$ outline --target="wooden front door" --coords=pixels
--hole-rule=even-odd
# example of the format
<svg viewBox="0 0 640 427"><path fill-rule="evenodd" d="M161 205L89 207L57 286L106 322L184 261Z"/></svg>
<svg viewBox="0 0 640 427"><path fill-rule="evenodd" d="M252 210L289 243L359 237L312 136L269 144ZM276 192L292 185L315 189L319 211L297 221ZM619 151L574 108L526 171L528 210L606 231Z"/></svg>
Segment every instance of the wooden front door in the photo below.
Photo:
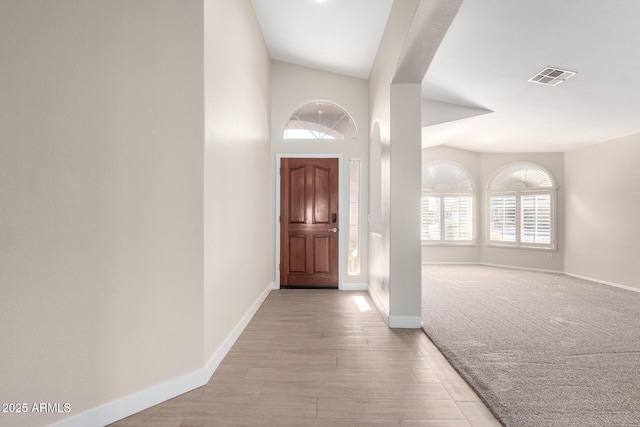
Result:
<svg viewBox="0 0 640 427"><path fill-rule="evenodd" d="M281 215L280 219L281 231L280 287L315 287L338 288L338 159L334 158L282 158L281 163Z"/></svg>

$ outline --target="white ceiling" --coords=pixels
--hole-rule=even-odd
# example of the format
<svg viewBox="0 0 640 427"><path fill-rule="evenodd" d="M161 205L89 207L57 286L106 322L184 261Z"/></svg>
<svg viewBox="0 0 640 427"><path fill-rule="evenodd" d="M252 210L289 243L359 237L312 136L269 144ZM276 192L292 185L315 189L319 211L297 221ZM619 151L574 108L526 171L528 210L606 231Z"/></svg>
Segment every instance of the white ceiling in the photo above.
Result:
<svg viewBox="0 0 640 427"><path fill-rule="evenodd" d="M519 1L507 0L465 0L435 56L423 82L423 97L427 98L425 111L439 112L436 119L423 121L423 146L447 145L480 152L561 152L631 134L640 132L640 0L588 0L560 2L556 0ZM328 0L325 4L313 0L252 0L273 60L274 59L364 78L368 77L391 4L391 0ZM547 66L576 71L577 75L554 88L526 81Z"/></svg>
<svg viewBox="0 0 640 427"><path fill-rule="evenodd" d="M272 59L324 70L361 78L368 79L386 23L393 0L329 0L322 2L315 0L251 0Z"/></svg>

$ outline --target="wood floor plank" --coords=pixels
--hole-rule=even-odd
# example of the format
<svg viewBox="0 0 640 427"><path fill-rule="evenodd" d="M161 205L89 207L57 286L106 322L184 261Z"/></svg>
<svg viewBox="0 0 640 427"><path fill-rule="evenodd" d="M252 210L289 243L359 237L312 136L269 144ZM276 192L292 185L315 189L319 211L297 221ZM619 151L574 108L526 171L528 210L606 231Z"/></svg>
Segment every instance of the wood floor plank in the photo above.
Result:
<svg viewBox="0 0 640 427"><path fill-rule="evenodd" d="M440 381L435 373L432 369L415 369L411 371L415 377L418 383L440 383Z"/></svg>
<svg viewBox="0 0 640 427"><path fill-rule="evenodd" d="M363 421L353 420L316 419L302 418L285 418L263 419L240 417L218 418L215 420L194 417L186 419L179 427L400 427L400 421L378 420L367 420ZM443 427L460 427L455 425L443 425ZM464 427L469 427L467 423Z"/></svg>
<svg viewBox="0 0 640 427"><path fill-rule="evenodd" d="M400 427L471 427L467 421L452 421L440 420L436 421L420 420L411 420L407 421L405 420L400 423Z"/></svg>
<svg viewBox="0 0 640 427"><path fill-rule="evenodd" d="M315 418L317 409L317 399L313 398L286 397L272 396L262 396L258 398L250 397L243 398L233 397L224 397L211 400L198 411L200 416L209 417L228 417L241 416L252 418L281 418L289 416L293 418Z"/></svg>
<svg viewBox="0 0 640 427"><path fill-rule="evenodd" d="M274 346L278 349L313 349L317 350L326 349L355 349L359 348L364 349L369 349L369 343L366 337L352 336L323 335L316 338L304 337L293 340L289 337L284 338Z"/></svg>
<svg viewBox="0 0 640 427"><path fill-rule="evenodd" d="M266 383L262 390L262 394L270 396L279 396L329 398L348 398L356 396L361 399L384 399L391 395L396 399L449 399L449 395L445 389L440 383L420 384L396 384L390 383L386 384L370 383L339 383L317 382L315 383Z"/></svg>
<svg viewBox="0 0 640 427"><path fill-rule="evenodd" d="M373 352L368 355L359 355L356 357L337 357L337 367L345 369L350 368L384 369L402 367L406 367L412 369L429 369L430 367L422 357L416 357L397 359L393 357L378 356Z"/></svg>
<svg viewBox="0 0 640 427"><path fill-rule="evenodd" d="M226 382L212 383L207 386L202 388L201 395L204 399L210 399L220 397L229 397L234 396L243 397L245 396L257 398L263 393L264 383L263 381L245 381L234 383Z"/></svg>
<svg viewBox="0 0 640 427"><path fill-rule="evenodd" d="M434 362L430 355L425 357L425 358L433 369L433 371L443 385L447 390L455 402L480 402L480 399L470 386L461 378L457 372L447 364L449 366L443 366L441 362Z"/></svg>
<svg viewBox="0 0 640 427"><path fill-rule="evenodd" d="M224 360L218 367L214 375L209 382L209 384L223 383L228 382L237 383L241 382L245 379L247 372L248 367L240 366L235 366L229 363L225 363Z"/></svg>
<svg viewBox="0 0 640 427"><path fill-rule="evenodd" d="M365 369L343 369L311 370L291 370L275 369L251 368L247 370L246 376L246 380L262 381L266 383L306 383L329 382L333 383L337 382L350 383L369 383L386 384L391 383L408 384L417 382L416 377L409 368L398 368L381 370Z"/></svg>
<svg viewBox="0 0 640 427"><path fill-rule="evenodd" d="M155 419L140 420L136 418L137 419L126 419L121 421L116 424L120 427L180 427L184 424L182 419L170 421Z"/></svg>
<svg viewBox="0 0 640 427"><path fill-rule="evenodd" d="M486 407L482 402L458 402L457 404L459 408L472 427L501 427L502 425Z"/></svg>
<svg viewBox="0 0 640 427"><path fill-rule="evenodd" d="M464 416L455 403L450 400L430 400L422 399L418 400L396 399L325 398L320 398L318 402L318 418L376 419L397 420L465 420Z"/></svg>

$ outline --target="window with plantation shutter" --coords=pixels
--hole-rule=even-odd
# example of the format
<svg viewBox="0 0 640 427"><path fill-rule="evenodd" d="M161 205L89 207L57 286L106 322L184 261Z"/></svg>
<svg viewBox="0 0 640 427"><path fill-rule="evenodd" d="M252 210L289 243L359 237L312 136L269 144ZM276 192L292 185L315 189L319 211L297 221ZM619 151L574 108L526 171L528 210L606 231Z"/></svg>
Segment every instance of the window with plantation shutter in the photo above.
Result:
<svg viewBox="0 0 640 427"><path fill-rule="evenodd" d="M529 248L555 249L555 205L556 189L552 175L543 167L537 164L529 162L519 162L506 166L497 172L490 181L489 188L489 244Z"/></svg>
<svg viewBox="0 0 640 427"><path fill-rule="evenodd" d="M516 242L516 195L496 195L490 197L490 240L494 241L511 242Z"/></svg>
<svg viewBox="0 0 640 427"><path fill-rule="evenodd" d="M472 179L460 166L448 161L437 161L426 164L423 168L422 221L421 238L424 244L442 244L446 245L457 244L471 244L475 241L474 230L474 196Z"/></svg>
<svg viewBox="0 0 640 427"><path fill-rule="evenodd" d="M547 245L551 243L551 198L549 194L537 194L533 195L521 195L521 242L525 243L542 244Z"/></svg>

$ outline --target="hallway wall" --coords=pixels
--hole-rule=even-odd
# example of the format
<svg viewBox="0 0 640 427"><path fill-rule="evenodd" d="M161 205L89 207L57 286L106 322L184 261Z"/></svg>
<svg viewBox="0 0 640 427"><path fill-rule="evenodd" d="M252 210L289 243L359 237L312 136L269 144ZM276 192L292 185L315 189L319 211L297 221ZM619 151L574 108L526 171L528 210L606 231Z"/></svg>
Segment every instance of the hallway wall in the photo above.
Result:
<svg viewBox="0 0 640 427"><path fill-rule="evenodd" d="M271 61L250 0L205 0L205 40L204 49L205 89L204 207L204 362L209 364L213 357L219 357L227 338L266 289L271 287L273 266L270 261L273 253L272 204L270 197L270 77Z"/></svg>
<svg viewBox="0 0 640 427"><path fill-rule="evenodd" d="M203 4L200 0L77 1L4 0L0 5L0 223L0 402L47 402L71 405L67 413L0 414L0 424L16 426L46 425L188 373L202 367L203 339L203 199Z"/></svg>

